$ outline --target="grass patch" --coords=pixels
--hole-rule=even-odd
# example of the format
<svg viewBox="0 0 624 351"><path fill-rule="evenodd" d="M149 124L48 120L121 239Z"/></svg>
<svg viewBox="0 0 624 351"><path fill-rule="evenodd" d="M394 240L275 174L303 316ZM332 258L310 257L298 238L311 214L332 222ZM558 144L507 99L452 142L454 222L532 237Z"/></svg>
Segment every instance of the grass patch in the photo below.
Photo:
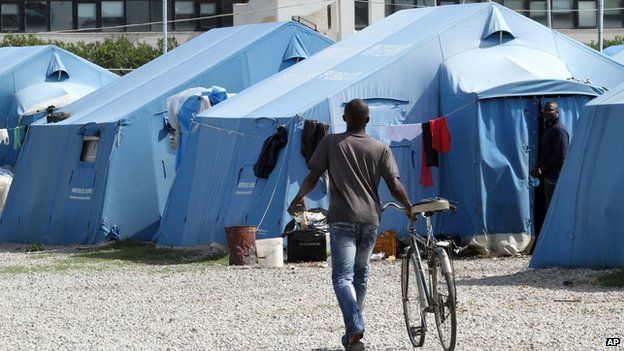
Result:
<svg viewBox="0 0 624 351"><path fill-rule="evenodd" d="M615 272L602 274L595 279L597 285L605 287L624 287L624 269Z"/></svg>
<svg viewBox="0 0 624 351"><path fill-rule="evenodd" d="M39 252L44 251L43 245L39 243L33 243L32 245L28 247L26 251L31 253L34 252Z"/></svg>
<svg viewBox="0 0 624 351"><path fill-rule="evenodd" d="M142 242L127 239L117 241L107 244L92 251L78 254L74 256L74 260L84 262L96 260L118 260L144 264L159 265L171 265L195 263L207 263L211 265L216 265L227 264L227 256L217 255L200 250L192 249L178 249L159 247L154 243L146 242Z"/></svg>

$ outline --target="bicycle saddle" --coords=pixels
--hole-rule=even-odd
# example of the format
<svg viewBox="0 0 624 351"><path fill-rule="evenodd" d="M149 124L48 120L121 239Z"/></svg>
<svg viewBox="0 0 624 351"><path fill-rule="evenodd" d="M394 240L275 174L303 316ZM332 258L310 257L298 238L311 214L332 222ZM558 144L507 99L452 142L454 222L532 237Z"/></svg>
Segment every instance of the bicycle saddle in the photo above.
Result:
<svg viewBox="0 0 624 351"><path fill-rule="evenodd" d="M422 213L444 212L449 210L451 206L448 200L441 198L432 198L428 199L424 199L419 202L411 206L411 212L412 216Z"/></svg>

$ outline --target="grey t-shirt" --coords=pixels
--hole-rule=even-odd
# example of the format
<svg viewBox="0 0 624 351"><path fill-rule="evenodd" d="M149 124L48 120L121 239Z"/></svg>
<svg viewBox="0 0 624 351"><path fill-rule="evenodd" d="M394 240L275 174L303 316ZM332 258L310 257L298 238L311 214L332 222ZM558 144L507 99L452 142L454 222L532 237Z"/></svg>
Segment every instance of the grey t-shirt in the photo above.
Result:
<svg viewBox="0 0 624 351"><path fill-rule="evenodd" d="M328 223L345 222L357 222L370 224L378 226L380 219L380 201L378 193L378 186L381 178L387 181L395 177L399 178L399 171L395 160L388 146L365 134L342 133L327 135L319 144L308 164L310 170L320 173L328 171L330 182L330 204L328 218Z"/></svg>

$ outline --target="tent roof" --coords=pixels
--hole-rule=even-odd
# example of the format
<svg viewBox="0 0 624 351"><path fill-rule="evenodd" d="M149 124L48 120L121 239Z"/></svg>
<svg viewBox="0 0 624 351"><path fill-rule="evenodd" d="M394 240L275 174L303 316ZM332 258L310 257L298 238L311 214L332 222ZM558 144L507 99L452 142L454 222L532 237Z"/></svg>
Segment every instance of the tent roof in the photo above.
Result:
<svg viewBox="0 0 624 351"><path fill-rule="evenodd" d="M48 101L59 101L56 99L66 96L72 96L81 97L89 94L95 90L95 88L80 84L71 82L45 82L33 85L32 85L19 91L14 94L15 109L19 115L34 109L46 108L48 106L41 106Z"/></svg>
<svg viewBox="0 0 624 351"><path fill-rule="evenodd" d="M42 46L14 47L0 47L0 77L15 71L35 60L39 60L42 56L49 55L50 57L46 59L45 65L47 69L42 74L41 80L46 79L51 73L57 73L60 69L71 75L71 69L67 68L63 61L63 57L69 57L80 62L83 66L113 78L119 78L113 73L59 47L52 45L44 45Z"/></svg>
<svg viewBox="0 0 624 351"><path fill-rule="evenodd" d="M504 48L496 52L522 56L515 61L507 60L507 64L518 72L518 80L522 81L546 71L547 76L540 79L555 78L559 81L572 77L584 82L588 78L594 85L612 87L624 79L624 66L587 47L496 3L476 3L478 4L452 5L400 11L352 36L315 55L293 68L272 77L220 105L201 114L208 117L283 117L305 112L333 96L347 97L346 91L353 91L352 95L367 98L364 86L367 79L374 80L367 85L377 85L384 72L393 71L391 67L408 65L410 61L400 61L416 51L421 56L419 64L420 76L426 76L425 71L435 72L444 61L451 61L453 57L471 50L477 51L499 46ZM395 78L394 87L387 87L385 83L376 94L394 95L414 91L420 86L421 91L434 82L435 77L428 83L405 74ZM549 61L548 70L535 64L529 67L533 73L520 69L531 60L529 52ZM489 89L502 81L496 76L505 72L497 72L485 78L486 82L478 85L478 89ZM507 38L501 43L499 36L482 38L490 31L505 31ZM579 84L561 84L576 91ZM508 84L514 81L505 79ZM479 77L474 76L473 83Z"/></svg>
<svg viewBox="0 0 624 351"><path fill-rule="evenodd" d="M177 87L214 68L255 43L270 39L269 34L282 30L290 30L297 36L314 36L329 43L333 42L303 25L291 21L285 22L268 23L213 29L195 38L165 55L157 58L113 83L68 106L64 110L72 113L72 117L54 125L94 122L101 123L114 122L120 119L129 117L151 101L169 93ZM262 57L252 64L262 65Z"/></svg>
<svg viewBox="0 0 624 351"><path fill-rule="evenodd" d="M600 91L589 85L580 83L572 80L573 76L569 71L565 62L559 57L550 53L528 47L520 46L497 45L486 48L478 48L465 51L446 60L442 66L442 77L445 81L442 94L450 95L469 94L476 93L479 98L490 98L508 96L517 96L538 95L549 93L599 95Z"/></svg>

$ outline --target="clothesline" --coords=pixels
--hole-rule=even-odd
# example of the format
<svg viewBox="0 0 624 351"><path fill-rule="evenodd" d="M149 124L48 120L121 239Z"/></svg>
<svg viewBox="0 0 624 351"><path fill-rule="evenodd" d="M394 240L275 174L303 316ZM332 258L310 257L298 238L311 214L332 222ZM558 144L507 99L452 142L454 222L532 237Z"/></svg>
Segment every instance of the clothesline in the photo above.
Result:
<svg viewBox="0 0 624 351"><path fill-rule="evenodd" d="M209 124L193 120L193 123L197 125L207 127L224 133L256 138L257 139L263 140L265 138L254 135L244 133L237 131L219 127ZM445 117L449 117L473 104L477 102L477 100L473 100L448 113L442 115ZM367 124L367 127L387 127L392 126L387 124ZM327 123L328 126L335 127L344 127L346 124L337 124ZM304 119L301 115L295 115L299 118Z"/></svg>

